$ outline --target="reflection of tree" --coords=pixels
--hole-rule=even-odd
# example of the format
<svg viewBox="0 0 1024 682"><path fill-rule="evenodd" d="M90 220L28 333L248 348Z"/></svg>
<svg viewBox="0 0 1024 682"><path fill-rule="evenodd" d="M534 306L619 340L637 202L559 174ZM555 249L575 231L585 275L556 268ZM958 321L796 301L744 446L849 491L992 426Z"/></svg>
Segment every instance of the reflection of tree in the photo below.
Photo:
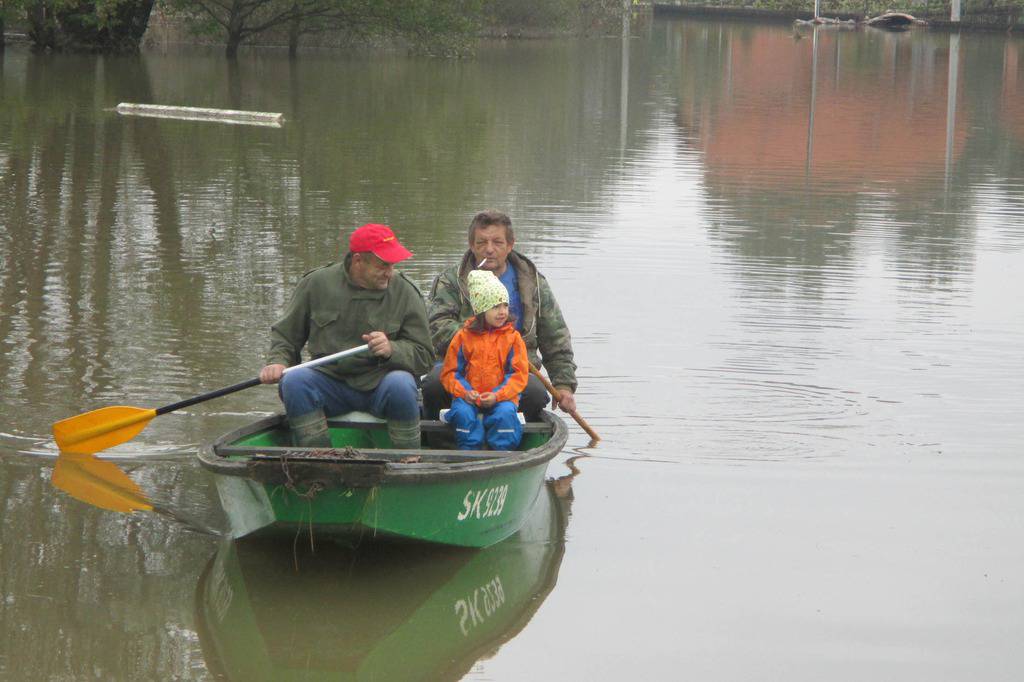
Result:
<svg viewBox="0 0 1024 682"><path fill-rule="evenodd" d="M1020 67L1021 55L1021 48L1019 44L1007 40L1003 49L1001 73L1002 75L1000 105L1000 118L1009 131L1020 143L1024 143L1024 82L1024 70Z"/></svg>
<svg viewBox="0 0 1024 682"><path fill-rule="evenodd" d="M49 66L59 58L29 58L24 99L10 89L5 92L4 110L7 114L0 122L9 143L4 148L7 163L0 216L4 270L0 283L0 300L6 313L0 317L0 336L6 347L0 355L0 389L11 402L20 398L29 404L45 404L48 395L40 388L58 377L69 377L68 358L51 352L48 340L68 338L70 309L64 267L68 259L65 221L73 232L81 223L81 212L65 211L64 188L73 193L89 181L91 129L82 111L70 105L75 94L89 87L87 81L72 79ZM30 107L33 101L41 103L37 110Z"/></svg>
<svg viewBox="0 0 1024 682"><path fill-rule="evenodd" d="M676 59L689 67L679 73L679 125L703 155L705 185L715 207L711 229L728 247L754 262L773 264L771 269L758 268L758 277L771 277L812 290L825 286L834 267L853 258L855 239L883 222L891 225L882 236L899 252L900 262L951 275L950 263L967 263L963 233L971 223L943 217L967 196L958 190L946 197L943 173L947 150L946 37L911 38L818 31L806 40L794 41L789 31L764 29L717 32L705 25L679 24L672 27ZM959 92L950 152L956 169L966 152L969 113ZM693 84L691 72L712 84Z"/></svg>
<svg viewBox="0 0 1024 682"><path fill-rule="evenodd" d="M9 431L42 434L54 419L81 408L83 404L110 402L146 370L126 359L125 348L137 343L131 335L148 333L134 324L132 304L146 301L145 290L117 269L123 264L125 243L134 239L126 224L135 223L144 234L147 225L126 207L126 187L132 184L131 141L122 120L96 110L96 98L132 99L125 94L146 92L146 74L136 59L92 61L71 60L63 56L25 55L23 63L8 56L6 66L23 65L22 81L7 72L0 119L0 281L0 387ZM94 513L81 503L55 494L35 463L6 460L0 471L0 493L19 504L7 506L0 536L0 589L6 598L0 633L5 644L3 670L47 679L98 675L111 679L144 679L166 670L166 677L185 677L192 664L186 636L166 632L166 622L187 622L195 553L207 556L206 542L160 520L148 528L132 517ZM178 463L170 467L148 466L144 475L161 490L161 501L180 506L205 498L205 506L214 508L210 493L182 483L189 470ZM169 586L167 575L187 576L182 586Z"/></svg>
<svg viewBox="0 0 1024 682"><path fill-rule="evenodd" d="M4 643L4 671L25 679L75 679L98 676L104 679L191 679L203 665L199 649L186 630L191 619L190 597L202 561L212 550L214 542L154 516L140 517L96 510L53 490L34 462L0 468L0 494L20 502L5 509L5 521L0 530L0 589L6 598L0 630ZM185 488L180 463L155 473L171 491L175 485ZM194 490L189 501L194 507L199 496ZM184 627L169 627L172 622Z"/></svg>
<svg viewBox="0 0 1024 682"><path fill-rule="evenodd" d="M1000 93L997 104L995 97L989 100L997 109L996 117L1006 136L991 139L989 146L979 152L979 157L989 160L995 167L995 173L999 176L1009 178L1024 178L1024 63L1024 48L1019 41L1008 40L1003 43L1001 53L997 55L988 55L992 61L991 74L1002 75L997 87ZM1015 220L1024 213L1024 198L1018 193L1004 191L990 199L990 209L1000 210ZM968 87L975 86L973 78Z"/></svg>
<svg viewBox="0 0 1024 682"><path fill-rule="evenodd" d="M514 64L506 64L505 46L495 60L485 49L478 61L452 63L386 56L370 61L354 59L321 63L315 55L296 63L270 56L258 62L241 62L225 80L223 71L198 67L190 76L196 89L209 97L200 104L284 111L288 122L281 132L189 124L190 142L210 152L187 160L188 173L178 179L183 233L203 237L210 226L217 227L221 257L252 259L244 234L257 239L266 253L276 253L280 263L266 262L263 274L287 292L298 273L336 255L339 230L373 218L392 222L419 257L408 266L414 270L435 255L448 259L463 243L451 230L453 220L460 226L484 203L502 206L515 213L526 191L542 192L529 198L538 203L563 203L573 196L590 202L601 185L592 179L606 159L592 157L601 147L593 138L613 134L618 105L617 52L601 49L592 60L562 71L549 69L550 59L528 53ZM174 85L180 71L191 67L172 57L148 60L158 100L181 100ZM509 133L526 129L542 135L543 155L535 146L509 143ZM256 82L281 84L258 103L246 98ZM579 79L587 80L586 100L577 95ZM429 283L436 265L417 279ZM551 91L567 93L564 98L546 98ZM165 131L177 124L160 123ZM323 78L325 67L333 77Z"/></svg>
<svg viewBox="0 0 1024 682"><path fill-rule="evenodd" d="M124 137L122 122L108 115L96 116L92 106L94 91L103 84L112 100L127 91L138 93L147 87L138 60L106 59L102 82L96 77L99 71L53 68L63 57L29 56L24 99L5 110L12 114L0 123L12 131L9 157L10 175L2 222L8 226L10 251L0 296L11 315L4 317L2 338L10 340L15 328L23 330L23 339L12 353L0 354L1 382L14 381L23 389L26 404L43 404L51 399L50 390L56 383L72 396L102 395L115 385L110 368L119 361L116 339L123 341L128 326L123 313L111 315L112 294L120 305L134 292L136 282L117 281L111 271L117 256L114 244L123 244L124 234L118 229L126 217L116 208L124 203L121 164ZM21 119L22 107L31 107L35 115Z"/></svg>

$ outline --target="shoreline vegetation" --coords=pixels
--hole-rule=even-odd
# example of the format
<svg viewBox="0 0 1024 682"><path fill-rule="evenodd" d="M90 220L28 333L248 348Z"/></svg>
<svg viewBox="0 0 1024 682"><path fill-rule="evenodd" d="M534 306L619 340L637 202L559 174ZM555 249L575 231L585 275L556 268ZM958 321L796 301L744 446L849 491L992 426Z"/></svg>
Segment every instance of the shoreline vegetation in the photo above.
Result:
<svg viewBox="0 0 1024 682"><path fill-rule="evenodd" d="M949 0L911 0L901 3L884 0L822 0L819 7L819 17L844 21L862 21L890 12L903 12L925 21L930 29L961 30L1009 31L1024 30L1024 2L1018 0L1011 2L1003 0L961 3L961 21L950 21L951 11ZM814 0L721 0L717 2L683 2L653 3L654 16L678 16L731 19L783 23L812 20L814 16Z"/></svg>
<svg viewBox="0 0 1024 682"><path fill-rule="evenodd" d="M390 47L444 56L463 56L473 53L473 43L482 39L532 39L576 35L621 35L623 0L382 0L368 4L359 0L9 0L0 11L0 51L6 43L28 43L36 51L135 52L141 47L165 49L173 45L220 46L231 59L241 47L287 48L293 57L300 49ZM986 0L963 2L960 21L951 21L950 0L819 0L818 13L828 23L860 23L888 12L904 12L927 23L928 29L1024 31L1024 0ZM653 2L631 0L633 17L677 16L778 23L803 23L814 19L815 0L716 0Z"/></svg>
<svg viewBox="0 0 1024 682"><path fill-rule="evenodd" d="M227 58L235 57L242 46L286 46L293 57L301 47L395 47L438 56L462 56L473 52L473 43L481 37L520 38L617 33L621 24L625 0L365 0L4 0L0 5L0 51L7 41L28 42L36 51L116 53L135 52L142 46L179 44L224 46Z"/></svg>

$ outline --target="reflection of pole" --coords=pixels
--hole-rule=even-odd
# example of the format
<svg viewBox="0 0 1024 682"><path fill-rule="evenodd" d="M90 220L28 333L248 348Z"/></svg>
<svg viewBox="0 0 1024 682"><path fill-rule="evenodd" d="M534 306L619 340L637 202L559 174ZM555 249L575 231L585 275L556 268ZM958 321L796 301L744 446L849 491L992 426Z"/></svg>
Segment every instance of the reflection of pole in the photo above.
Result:
<svg viewBox="0 0 1024 682"><path fill-rule="evenodd" d="M725 66L725 93L731 100L733 93L732 49L726 49L724 54Z"/></svg>
<svg viewBox="0 0 1024 682"><path fill-rule="evenodd" d="M1003 96L1004 100L1015 95L1017 90L1018 56L1017 45L1008 40L1004 46L1003 69Z"/></svg>
<svg viewBox="0 0 1024 682"><path fill-rule="evenodd" d="M243 85L239 66L236 59L227 59L227 80L229 101L232 109L243 109L242 99Z"/></svg>
<svg viewBox="0 0 1024 682"><path fill-rule="evenodd" d="M835 37L835 46L836 44L834 60L835 58L835 70L833 88L838 89L840 78L841 45L842 39L840 34L836 32Z"/></svg>
<svg viewBox="0 0 1024 682"><path fill-rule="evenodd" d="M622 29L620 107L620 154L625 151L628 114L629 63L631 0L623 0Z"/></svg>
<svg viewBox="0 0 1024 682"><path fill-rule="evenodd" d="M956 104L958 85L959 33L952 33L949 38L949 57L947 95L947 115L945 161L945 188L948 194L949 189L955 126Z"/></svg>
<svg viewBox="0 0 1024 682"><path fill-rule="evenodd" d="M810 100L806 151L805 174L805 180L809 181L810 177L813 154L813 137L816 89L816 81L818 54L818 27L816 24L812 30L812 58L811 79Z"/></svg>

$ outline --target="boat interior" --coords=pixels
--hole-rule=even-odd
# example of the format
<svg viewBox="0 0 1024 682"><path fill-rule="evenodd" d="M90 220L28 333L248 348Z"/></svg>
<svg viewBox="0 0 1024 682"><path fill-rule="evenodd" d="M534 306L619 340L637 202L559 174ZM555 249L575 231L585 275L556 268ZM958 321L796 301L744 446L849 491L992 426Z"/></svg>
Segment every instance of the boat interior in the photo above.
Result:
<svg viewBox="0 0 1024 682"><path fill-rule="evenodd" d="M281 420L269 427L253 431L217 448L217 453L223 457L240 456L251 458L278 458L282 456L292 457L305 455L319 459L358 459L369 458L377 460L421 462L490 460L509 457L542 445L550 439L554 429L548 421L523 423L523 436L518 449L513 451L471 450L456 450L451 426L442 420L421 420L422 450L394 450L388 435L386 421L361 413L351 413L328 419L332 448L328 450L304 452L291 444L291 437L286 420Z"/></svg>

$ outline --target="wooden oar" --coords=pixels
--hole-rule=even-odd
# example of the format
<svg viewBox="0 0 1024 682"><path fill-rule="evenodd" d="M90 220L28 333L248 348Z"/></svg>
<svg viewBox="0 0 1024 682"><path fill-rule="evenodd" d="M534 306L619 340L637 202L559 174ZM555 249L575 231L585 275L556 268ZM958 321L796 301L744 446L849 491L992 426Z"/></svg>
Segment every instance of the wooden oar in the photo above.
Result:
<svg viewBox="0 0 1024 682"><path fill-rule="evenodd" d="M566 410L586 433L592 438L587 447L595 447L601 439L598 435L578 413L576 410ZM540 373L539 369L530 362L530 369L531 373L538 377L548 391L556 401L560 400L560 395L558 391L544 375Z"/></svg>
<svg viewBox="0 0 1024 682"><path fill-rule="evenodd" d="M61 451L83 454L91 454L128 441L141 432L154 417L255 386L261 383L258 377L158 408L143 408L127 406L114 406L98 409L56 422L52 428L56 443ZM285 368L284 373L300 368L317 366L368 350L367 344Z"/></svg>

